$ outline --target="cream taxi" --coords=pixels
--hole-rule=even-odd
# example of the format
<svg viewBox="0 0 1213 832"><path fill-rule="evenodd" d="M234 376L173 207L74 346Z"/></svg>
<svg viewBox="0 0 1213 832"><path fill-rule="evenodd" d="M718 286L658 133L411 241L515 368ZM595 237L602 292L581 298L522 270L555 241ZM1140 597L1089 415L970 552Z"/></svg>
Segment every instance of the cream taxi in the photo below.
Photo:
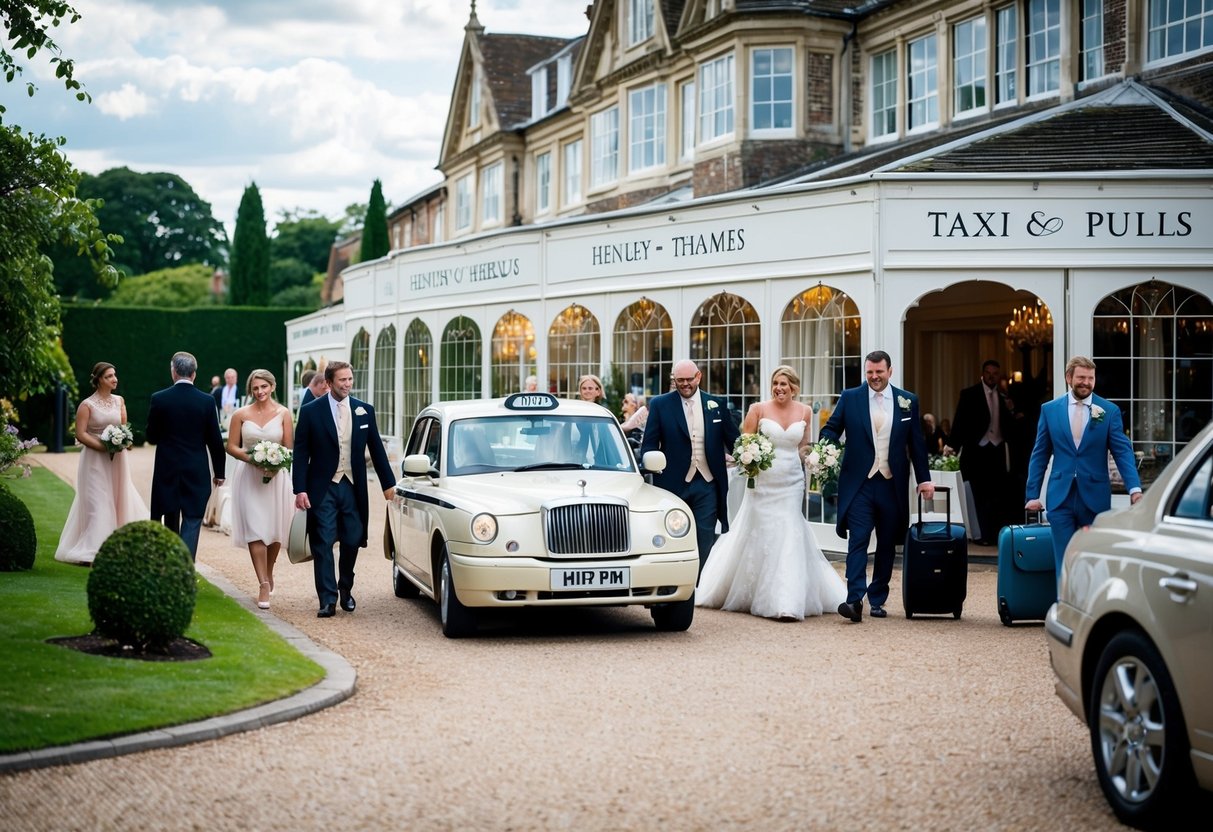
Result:
<svg viewBox="0 0 1213 832"><path fill-rule="evenodd" d="M395 595L406 599L423 594L438 601L443 632L450 638L472 635L477 628L477 608L588 605L645 605L659 630L682 631L692 624L698 563L693 515L679 497L647 483L615 418L598 404L560 399L547 393L521 393L500 399L437 403L419 412L406 445L403 472L388 512L384 554L391 560ZM663 470L665 454L650 451L643 460L646 471Z"/></svg>

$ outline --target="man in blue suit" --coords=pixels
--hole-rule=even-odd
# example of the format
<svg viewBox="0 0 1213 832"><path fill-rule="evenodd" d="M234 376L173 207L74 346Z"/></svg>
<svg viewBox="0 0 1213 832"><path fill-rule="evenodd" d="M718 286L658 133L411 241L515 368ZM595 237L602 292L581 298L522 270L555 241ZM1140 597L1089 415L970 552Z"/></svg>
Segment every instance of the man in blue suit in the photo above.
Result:
<svg viewBox="0 0 1213 832"><path fill-rule="evenodd" d="M1042 406L1035 443L1029 462L1025 508L1032 511L1047 509L1054 550L1056 573L1059 579L1065 549L1077 528L1090 524L1098 513L1108 510L1111 505L1111 485L1108 467L1108 455L1110 451L1133 504L1142 498L1142 492L1131 443L1124 432L1122 414L1117 406L1093 393L1096 375L1094 362L1085 357L1075 356L1066 363L1065 377L1071 391ZM1053 464L1047 491L1047 507L1039 500L1044 474L1051 456Z"/></svg>
<svg viewBox="0 0 1213 832"><path fill-rule="evenodd" d="M676 390L654 397L649 404L649 413L641 445L641 455L650 450L663 450L667 460L666 469L654 477L654 484L677 495L685 501L692 511L695 521L701 572L716 538L715 528L718 520L723 531L728 531L726 454L730 454L739 435L737 425L730 416L727 399L709 395L698 389L702 375L693 361L683 360L674 365L673 378Z"/></svg>
<svg viewBox="0 0 1213 832"><path fill-rule="evenodd" d="M156 446L151 496L150 518L158 520L183 539L192 557L196 557L200 529L212 487L224 483L225 455L214 398L193 386L198 362L189 352L177 352L169 364L174 385L151 395L146 433L148 442Z"/></svg>
<svg viewBox="0 0 1213 832"><path fill-rule="evenodd" d="M862 620L863 597L868 596L871 616L881 618L888 616L884 606L888 596L896 543L904 538L909 524L908 488L911 463L920 495L931 500L935 489L931 481L917 397L910 392L891 386L891 357L879 349L865 357L865 384L843 392L821 435L838 443L846 436L846 446L839 475L837 535L849 538L846 568L848 599L837 608L840 615L856 623ZM867 583L867 551L873 531L877 540L871 584Z"/></svg>
<svg viewBox="0 0 1213 832"><path fill-rule="evenodd" d="M344 611L353 613L356 603L351 591L358 549L367 546L369 509L365 453L369 453L386 500L393 499L395 480L375 420L373 407L350 396L354 377L349 363L333 361L324 369L330 392L302 406L296 428L292 474L297 509L308 510L308 534L313 559L314 579L320 606L316 617L333 617L338 599ZM333 543L340 543L339 575L334 573Z"/></svg>

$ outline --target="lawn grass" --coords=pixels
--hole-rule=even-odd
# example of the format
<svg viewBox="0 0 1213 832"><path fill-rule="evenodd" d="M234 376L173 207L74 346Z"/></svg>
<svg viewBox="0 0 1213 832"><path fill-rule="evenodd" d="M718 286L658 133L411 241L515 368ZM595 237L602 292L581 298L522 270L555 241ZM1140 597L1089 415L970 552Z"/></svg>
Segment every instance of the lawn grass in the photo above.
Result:
<svg viewBox="0 0 1213 832"><path fill-rule="evenodd" d="M56 562L53 556L73 495L72 489L47 470L36 467L29 479L6 479L3 484L27 504L35 520L39 548L32 571L0 573L0 753L35 749L90 739L99 739L221 715L293 694L323 679L324 669L298 652L254 616L201 577L193 620L185 635L209 648L213 657L198 661L146 661L90 655L45 642L49 637L82 635L93 631L85 593L89 569Z"/></svg>

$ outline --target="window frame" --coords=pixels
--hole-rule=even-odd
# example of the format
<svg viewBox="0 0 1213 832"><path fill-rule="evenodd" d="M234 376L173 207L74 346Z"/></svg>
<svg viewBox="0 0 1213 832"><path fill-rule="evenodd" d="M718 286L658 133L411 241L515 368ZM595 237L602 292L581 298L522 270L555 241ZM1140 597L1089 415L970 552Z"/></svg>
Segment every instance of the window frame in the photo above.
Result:
<svg viewBox="0 0 1213 832"><path fill-rule="evenodd" d="M899 76L897 55L899 50L894 47L872 55L869 61L869 141L876 143L896 140L898 136L899 109L898 104ZM877 132L878 118L883 122L887 122L887 117L890 113L892 117L892 124L885 132ZM883 105L877 110L877 92L878 88L885 94L880 97ZM884 70L878 84L878 61L881 65L880 69Z"/></svg>
<svg viewBox="0 0 1213 832"><path fill-rule="evenodd" d="M659 82L628 91L628 173L633 174L654 170L665 167L667 160L666 146L668 125L668 100L666 84ZM637 100L643 101L651 94L652 109L638 114ZM651 146L653 161L649 164L637 164L637 158ZM651 121L651 136L646 138L646 129ZM637 147L643 149L638 153Z"/></svg>
<svg viewBox="0 0 1213 832"><path fill-rule="evenodd" d="M700 64L697 71L699 113L698 118L700 145L705 146L730 140L736 135L736 87L735 53L729 52ZM726 123L720 131L707 129L708 124L722 117ZM709 110L706 105L709 97L718 105ZM713 83L710 87L705 78L710 73L713 77ZM726 80L717 81L717 76Z"/></svg>
<svg viewBox="0 0 1213 832"><path fill-rule="evenodd" d="M907 41L905 51L906 89L905 116L906 135L937 129L940 125L939 88L939 41L937 33L931 32L921 37ZM920 47L922 51L923 68L916 70L913 65ZM915 112L919 108L923 108L923 120L916 123ZM926 88L921 95L916 94L916 80Z"/></svg>
<svg viewBox="0 0 1213 832"><path fill-rule="evenodd" d="M1078 38L1079 42L1079 74L1080 84L1104 77L1107 73L1104 51L1105 46L1104 31L1104 0L1080 0L1078 12L1079 24ZM1098 41L1093 40L1098 36Z"/></svg>
<svg viewBox="0 0 1213 832"><path fill-rule="evenodd" d="M697 97L696 81L693 79L679 84L680 132L679 162L693 161L696 144L697 117L696 112Z"/></svg>
<svg viewBox="0 0 1213 832"><path fill-rule="evenodd" d="M756 138L787 138L796 136L797 126L797 102L799 97L797 91L797 50L791 45L763 45L750 47L749 80L749 134ZM772 71L761 77L770 79L771 89L771 98L760 105L771 110L773 124L775 108L784 104L788 105L788 126L756 127L759 104L755 87L760 77L756 70L756 62L760 53L771 53L770 60ZM786 53L790 64L787 73L781 73L774 71L777 61L775 53ZM787 78L789 87L787 99L776 98L775 87L778 83L778 78Z"/></svg>
<svg viewBox="0 0 1213 832"><path fill-rule="evenodd" d="M503 186L503 174L504 166L503 161L499 161L484 168L481 178L481 221L484 226L501 224L502 220Z"/></svg>
<svg viewBox="0 0 1213 832"><path fill-rule="evenodd" d="M962 119L989 112L990 108L990 86L988 74L989 46L988 21L984 14L958 22L951 27L952 39L952 119ZM970 64L971 80L962 85L959 80L962 74L960 68L963 63ZM960 104L963 91L968 91L971 100L975 102L980 96L981 102L962 109ZM962 46L960 34L962 30L966 32L966 43ZM968 50L961 54L960 48Z"/></svg>
<svg viewBox="0 0 1213 832"><path fill-rule="evenodd" d="M1144 10L1145 18L1145 66L1154 67L1188 59L1192 56L1213 51L1213 42L1207 45L1197 45L1191 48L1182 43L1178 51L1166 52L1167 36L1175 29L1180 34L1181 40L1185 40L1189 22L1197 20L1202 22L1200 28L1213 32L1213 20L1205 20L1213 15L1213 10L1173 20L1167 16L1172 4L1164 0L1147 0ZM1161 36L1164 54L1155 55L1155 43ZM1155 14L1155 9L1160 9L1161 17Z"/></svg>
<svg viewBox="0 0 1213 832"><path fill-rule="evenodd" d="M1014 106L1018 104L1020 87L1019 78L1019 32L1020 24L1018 4L1014 3L993 9L994 23L994 66L995 74L993 88L994 97L993 104L994 108Z"/></svg>
<svg viewBox="0 0 1213 832"><path fill-rule="evenodd" d="M655 33L654 0L629 0L627 7L627 17L626 30L628 34L627 48L633 48L651 39Z"/></svg>
<svg viewBox="0 0 1213 832"><path fill-rule="evenodd" d="M619 157L620 153L619 128L619 107L617 105L593 114L590 119L591 168L590 175L590 190L614 184L619 178Z"/></svg>
<svg viewBox="0 0 1213 832"><path fill-rule="evenodd" d="M536 154L535 161L536 201L535 213L540 216L551 212L551 161L552 153L550 149L542 153Z"/></svg>
<svg viewBox="0 0 1213 832"><path fill-rule="evenodd" d="M1062 0L1024 0L1025 33L1024 44L1024 70L1027 82L1026 101L1059 97L1061 85L1061 67L1062 53L1061 48L1063 15L1062 10ZM1039 6L1044 13L1043 28L1039 29L1034 28L1035 11ZM1043 54L1036 54L1036 49L1045 49ZM1055 35L1056 43L1051 46L1050 41ZM1055 20L1050 16L1054 11L1057 15Z"/></svg>
<svg viewBox="0 0 1213 832"><path fill-rule="evenodd" d="M562 201L565 206L577 205L583 202L585 196L583 186L583 142L582 138L576 138L561 145L562 159ZM576 156L575 160L570 160L571 155Z"/></svg>
<svg viewBox="0 0 1213 832"><path fill-rule="evenodd" d="M470 172L455 180L455 224L457 232L472 228L474 213L474 187L473 183L474 173Z"/></svg>

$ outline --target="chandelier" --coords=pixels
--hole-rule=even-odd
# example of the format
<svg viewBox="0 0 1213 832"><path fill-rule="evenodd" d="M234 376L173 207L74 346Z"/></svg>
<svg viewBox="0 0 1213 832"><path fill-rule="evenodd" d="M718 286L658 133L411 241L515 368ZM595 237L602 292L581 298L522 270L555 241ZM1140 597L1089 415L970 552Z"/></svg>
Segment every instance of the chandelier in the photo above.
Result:
<svg viewBox="0 0 1213 832"><path fill-rule="evenodd" d="M1008 341L1014 349L1052 345L1053 335L1053 319L1047 307L1038 299L1034 307L1024 305L1013 310L1012 318L1005 331Z"/></svg>

